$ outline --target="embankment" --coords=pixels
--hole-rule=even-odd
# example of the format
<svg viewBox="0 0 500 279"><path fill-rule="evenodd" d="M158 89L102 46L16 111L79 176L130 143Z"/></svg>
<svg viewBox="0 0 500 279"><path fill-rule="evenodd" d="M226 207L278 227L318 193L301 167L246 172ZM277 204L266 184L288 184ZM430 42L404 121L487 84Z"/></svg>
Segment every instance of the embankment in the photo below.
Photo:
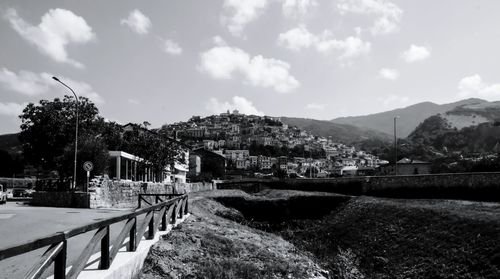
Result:
<svg viewBox="0 0 500 279"><path fill-rule="evenodd" d="M195 278L312 278L312 270L327 278L500 278L500 246L498 240L500 233L500 204L468 201L391 199L371 197L346 197L338 195L284 190L268 190L252 195L236 190L219 190L195 195L192 219L168 238L159 243L148 258L142 278L183 278L191 275ZM283 260L290 264L296 264L298 260L310 263L305 266L285 266ZM304 255L303 259L298 258L288 259L290 251L295 255ZM261 272L276 267L271 275ZM321 211L311 212L319 208L316 204L321 204ZM285 273L284 269L292 270L296 273ZM227 270L231 276L221 277ZM280 250L273 250L276 245Z"/></svg>

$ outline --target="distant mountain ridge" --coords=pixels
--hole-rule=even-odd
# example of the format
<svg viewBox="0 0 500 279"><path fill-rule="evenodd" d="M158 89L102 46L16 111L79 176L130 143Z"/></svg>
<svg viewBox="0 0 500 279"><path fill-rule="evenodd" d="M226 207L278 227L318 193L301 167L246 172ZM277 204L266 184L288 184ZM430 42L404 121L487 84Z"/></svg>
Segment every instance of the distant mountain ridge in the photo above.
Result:
<svg viewBox="0 0 500 279"><path fill-rule="evenodd" d="M483 122L491 121L494 114L490 108L486 113L486 109L491 107L500 108L500 103L496 102L489 102L485 100L475 98L471 98L455 102L441 105L430 102L424 102L415 104L407 107L384 112L361 116L342 117L331 120L332 123L350 125L360 128L369 129L388 134L393 134L393 120L395 116L399 116L397 123L397 131L398 137L405 138L421 123L429 117L438 114L446 115L445 117L452 125L460 128L472 125L476 125ZM474 115L478 107L485 111L482 116L480 114Z"/></svg>
<svg viewBox="0 0 500 279"><path fill-rule="evenodd" d="M348 144L357 142L368 139L374 139L389 140L391 135L385 133L366 128L356 127L351 125L334 123L326 120L317 120L304 118L284 117L280 117L282 122L290 126L295 126L301 129L306 130L317 136L328 137L332 137L333 140Z"/></svg>
<svg viewBox="0 0 500 279"><path fill-rule="evenodd" d="M19 137L20 133L14 133L12 134L6 134L0 135L0 150L4 150L11 154L18 154L22 153L22 146L20 140L19 142Z"/></svg>

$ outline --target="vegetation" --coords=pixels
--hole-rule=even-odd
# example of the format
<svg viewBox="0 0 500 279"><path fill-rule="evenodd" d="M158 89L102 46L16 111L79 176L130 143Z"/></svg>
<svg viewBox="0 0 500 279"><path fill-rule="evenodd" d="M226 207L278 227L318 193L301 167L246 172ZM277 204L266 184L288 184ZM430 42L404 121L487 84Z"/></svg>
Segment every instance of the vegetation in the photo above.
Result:
<svg viewBox="0 0 500 279"><path fill-rule="evenodd" d="M157 170L163 169L167 166L173 164L175 159L184 160L179 144L175 143L164 134L148 130L147 121L141 125L135 123L131 131L124 131L122 126L116 123L106 121L99 114L98 108L88 99L80 96L78 107L78 139L77 184L81 184L85 179L86 175L82 167L83 161L92 161L94 165L93 173L105 173L108 165L108 150L121 150L141 157L151 164ZM37 104L29 103L20 116L22 122L21 131L19 138L23 146L25 162L35 167L39 176L57 178L59 189L67 189L73 174L76 105L75 98L66 95L62 100L57 98L52 101L42 100Z"/></svg>
<svg viewBox="0 0 500 279"><path fill-rule="evenodd" d="M73 177L73 170L75 130L75 116L76 102L73 97L65 96L63 100L57 98L52 101L42 100L37 105L32 103L27 105L20 116L22 122L21 127L21 133L19 138L23 145L25 162L36 167L39 173L46 176L50 174L57 176L61 184ZM95 172L101 173L105 171L106 163L100 164L101 160L91 160L96 157L106 162L107 150L97 127L104 126L104 119L99 116L97 107L87 98L81 97L78 105L79 123L79 139L80 143L77 166L81 166L84 160L90 160L95 161ZM83 169L77 167L78 182L82 182L85 178Z"/></svg>

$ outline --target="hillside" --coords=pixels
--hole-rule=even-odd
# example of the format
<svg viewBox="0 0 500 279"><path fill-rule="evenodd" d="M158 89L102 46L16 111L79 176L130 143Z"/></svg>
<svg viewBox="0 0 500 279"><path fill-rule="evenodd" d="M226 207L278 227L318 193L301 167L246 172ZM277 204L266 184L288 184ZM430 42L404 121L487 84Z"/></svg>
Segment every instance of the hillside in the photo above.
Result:
<svg viewBox="0 0 500 279"><path fill-rule="evenodd" d="M483 102L479 103L469 104L458 106L443 114L443 118L444 118L449 122L452 127L456 127L458 129L471 126L480 124L486 122L496 122L500 120L500 102Z"/></svg>
<svg viewBox="0 0 500 279"><path fill-rule="evenodd" d="M413 144L433 148L437 150L458 151L462 153L475 153L490 154L500 152L500 126L495 125L488 122L460 129L455 128L441 115L435 115L425 120L408 136L408 140Z"/></svg>
<svg viewBox="0 0 500 279"><path fill-rule="evenodd" d="M407 107L379 113L361 116L345 117L338 118L331 120L334 123L352 125L361 128L368 128L382 133L391 134L393 133L393 120L394 116L399 116L397 127L399 137L403 138L408 136L419 124L432 115L443 114L460 106L469 105L473 105L490 104L486 100L471 98L452 103L439 105L431 102L424 102L412 105ZM453 115L460 115L460 113L452 113L449 118L453 118ZM456 120L450 122L458 122L462 121L460 117ZM461 123L460 127L468 126Z"/></svg>
<svg viewBox="0 0 500 279"><path fill-rule="evenodd" d="M317 136L327 137L331 136L333 140L345 143L353 143L368 139L377 139L386 140L390 139L390 135L385 133L365 128L356 127L351 125L334 123L329 121L325 121L302 118L280 117L282 122L290 126L297 126L298 128L306 130Z"/></svg>

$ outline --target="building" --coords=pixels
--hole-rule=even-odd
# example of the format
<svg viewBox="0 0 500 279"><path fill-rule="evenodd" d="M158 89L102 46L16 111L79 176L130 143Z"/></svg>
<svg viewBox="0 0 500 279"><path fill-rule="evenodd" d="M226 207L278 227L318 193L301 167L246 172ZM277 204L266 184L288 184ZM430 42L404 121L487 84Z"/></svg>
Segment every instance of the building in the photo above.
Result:
<svg viewBox="0 0 500 279"><path fill-rule="evenodd" d="M192 150L191 154L194 155L199 156L201 161L201 166L199 175L211 177L216 178L220 178L224 177L225 173L226 164L226 160L225 156L218 153L203 149L203 148Z"/></svg>
<svg viewBox="0 0 500 279"><path fill-rule="evenodd" d="M143 182L160 182L169 181L171 173L169 169L166 169L159 173L154 172L152 166L143 159L137 156L121 151L109 151L109 156L110 158L108 175L111 179L116 180L138 181Z"/></svg>
<svg viewBox="0 0 500 279"><path fill-rule="evenodd" d="M403 158L397 162L397 175L411 175L426 174L430 174L431 164L432 163L424 161L416 160L412 160L407 158ZM380 167L380 175L395 175L395 164L388 164Z"/></svg>
<svg viewBox="0 0 500 279"><path fill-rule="evenodd" d="M225 155L228 160L235 161L238 159L247 159L249 156L249 150L225 150Z"/></svg>
<svg viewBox="0 0 500 279"><path fill-rule="evenodd" d="M189 166L188 177L194 177L198 176L201 172L201 157L197 155L193 154L190 154L189 159Z"/></svg>

